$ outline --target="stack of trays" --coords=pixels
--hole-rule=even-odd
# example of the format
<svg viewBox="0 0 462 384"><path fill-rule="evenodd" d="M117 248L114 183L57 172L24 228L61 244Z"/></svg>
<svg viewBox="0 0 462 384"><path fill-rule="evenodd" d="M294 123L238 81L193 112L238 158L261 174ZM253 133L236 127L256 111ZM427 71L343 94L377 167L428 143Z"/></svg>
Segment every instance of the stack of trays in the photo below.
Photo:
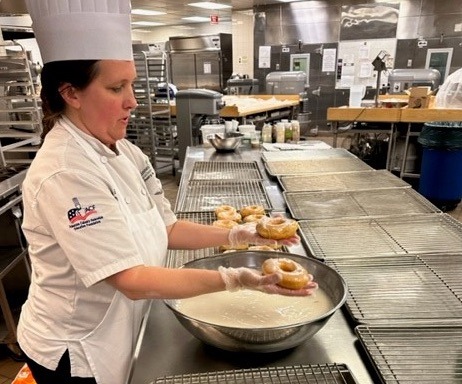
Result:
<svg viewBox="0 0 462 384"><path fill-rule="evenodd" d="M262 153L262 159L268 174L274 177L278 177L286 175L294 175L313 174L331 172L347 172L372 170L372 168L354 155L344 149L338 148L330 149L315 149L307 151L286 151L274 152L268 151Z"/></svg>
<svg viewBox="0 0 462 384"><path fill-rule="evenodd" d="M300 229L302 238L312 256L327 261L350 258L385 256L400 256L410 254L416 255L421 254L452 254L462 251L462 224L447 214L429 214L425 215L393 216L378 218L358 218L325 220L299 221Z"/></svg>
<svg viewBox="0 0 462 384"><path fill-rule="evenodd" d="M284 198L292 217L298 220L309 220L338 218L361 217L375 217L399 215L436 213L442 212L426 199L411 188L391 188L389 189L380 189L357 191L351 191L333 192L329 191L317 192L284 192Z"/></svg>
<svg viewBox="0 0 462 384"><path fill-rule="evenodd" d="M385 170L374 171L359 159L341 152L319 151L309 154L264 153L265 166L269 174L277 177L289 212L299 222L302 241L310 256L322 260L339 272L348 284L348 295L345 307L356 326L355 331L365 352L383 383L460 383L462 379L462 361L459 356L462 345L462 286L459 279L462 272L462 223L441 211L402 180Z"/></svg>

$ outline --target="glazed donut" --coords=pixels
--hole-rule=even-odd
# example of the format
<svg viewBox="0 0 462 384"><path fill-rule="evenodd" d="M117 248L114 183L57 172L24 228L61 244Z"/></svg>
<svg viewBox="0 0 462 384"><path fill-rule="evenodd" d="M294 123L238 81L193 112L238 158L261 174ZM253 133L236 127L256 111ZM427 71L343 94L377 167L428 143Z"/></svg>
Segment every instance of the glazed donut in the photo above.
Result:
<svg viewBox="0 0 462 384"><path fill-rule="evenodd" d="M239 223L242 221L242 217L241 216L237 211L233 212L224 211L222 212L221 212L216 215L218 220L228 220L233 221L237 223Z"/></svg>
<svg viewBox="0 0 462 384"><path fill-rule="evenodd" d="M253 215L263 215L265 214L265 210L263 206L259 205L248 205L250 206L246 206L240 209L240 214L245 218L246 216Z"/></svg>
<svg viewBox="0 0 462 384"><path fill-rule="evenodd" d="M212 225L217 227L229 229L233 228L235 226L239 225L236 221L225 219L220 219L213 222Z"/></svg>
<svg viewBox="0 0 462 384"><path fill-rule="evenodd" d="M264 217L256 224L256 229L259 235L265 238L276 240L286 239L294 236L298 229L298 225L297 221L290 219L279 217L270 218Z"/></svg>
<svg viewBox="0 0 462 384"><path fill-rule="evenodd" d="M308 271L304 268L298 263L290 259L286 258L272 258L264 261L262 265L262 270L265 275L269 274L278 273L282 276L282 280L277 284L282 287L290 289L300 289L306 286L310 279Z"/></svg>
<svg viewBox="0 0 462 384"><path fill-rule="evenodd" d="M217 215L222 212L225 212L232 213L236 212L236 208L233 207L229 205L221 205L217 207L216 207L214 212L215 212L216 216Z"/></svg>
<svg viewBox="0 0 462 384"><path fill-rule="evenodd" d="M245 216L243 219L243 221L247 223L248 222L257 222L262 219L265 215L263 214L250 214L252 215Z"/></svg>
<svg viewBox="0 0 462 384"><path fill-rule="evenodd" d="M215 210L215 214L218 220L231 220L237 222L241 222L242 218L242 217L237 211L234 207L228 205L224 205L217 207Z"/></svg>

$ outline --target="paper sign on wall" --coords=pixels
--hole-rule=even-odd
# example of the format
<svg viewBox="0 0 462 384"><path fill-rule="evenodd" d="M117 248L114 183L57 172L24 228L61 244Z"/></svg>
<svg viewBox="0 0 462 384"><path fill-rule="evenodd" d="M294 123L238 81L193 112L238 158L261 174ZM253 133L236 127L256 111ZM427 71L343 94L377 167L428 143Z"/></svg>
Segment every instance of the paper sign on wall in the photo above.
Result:
<svg viewBox="0 0 462 384"><path fill-rule="evenodd" d="M271 46L260 46L259 49L259 68L270 68L271 56Z"/></svg>
<svg viewBox="0 0 462 384"><path fill-rule="evenodd" d="M330 49L325 49L323 50L322 61L322 72L330 72L335 71L336 59L336 49L334 48L328 48Z"/></svg>

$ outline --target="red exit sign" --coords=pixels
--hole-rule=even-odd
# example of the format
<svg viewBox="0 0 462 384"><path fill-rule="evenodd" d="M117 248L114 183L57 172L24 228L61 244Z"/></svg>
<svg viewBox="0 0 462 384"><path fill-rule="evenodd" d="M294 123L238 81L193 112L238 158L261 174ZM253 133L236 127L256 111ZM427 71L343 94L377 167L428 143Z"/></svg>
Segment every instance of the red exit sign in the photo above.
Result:
<svg viewBox="0 0 462 384"><path fill-rule="evenodd" d="M217 15L210 15L210 24L218 24L219 22L219 16Z"/></svg>

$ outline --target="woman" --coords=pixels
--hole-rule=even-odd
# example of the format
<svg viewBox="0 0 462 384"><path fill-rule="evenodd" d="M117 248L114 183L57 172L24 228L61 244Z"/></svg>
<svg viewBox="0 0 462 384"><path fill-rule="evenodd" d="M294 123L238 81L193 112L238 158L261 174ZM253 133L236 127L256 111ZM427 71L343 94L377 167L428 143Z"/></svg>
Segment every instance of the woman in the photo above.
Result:
<svg viewBox="0 0 462 384"><path fill-rule="evenodd" d="M254 227L240 226L231 230L177 220L163 194L162 188L148 159L139 149L124 139L131 110L136 107L132 85L136 75L134 62L129 60L72 60L46 63L41 74L45 140L30 168L23 185L24 213L23 230L28 241L33 273L29 296L23 307L18 328L18 340L37 383L126 383L135 339L149 299L182 298L219 291L245 288L286 295L309 295L317 286L313 282L303 289L296 291L286 290L276 285L280 278L277 274L264 277L249 269L223 268L219 271L162 268L167 249L193 249L246 242L260 244L275 243L257 235ZM297 242L298 238L291 238L286 244Z"/></svg>

